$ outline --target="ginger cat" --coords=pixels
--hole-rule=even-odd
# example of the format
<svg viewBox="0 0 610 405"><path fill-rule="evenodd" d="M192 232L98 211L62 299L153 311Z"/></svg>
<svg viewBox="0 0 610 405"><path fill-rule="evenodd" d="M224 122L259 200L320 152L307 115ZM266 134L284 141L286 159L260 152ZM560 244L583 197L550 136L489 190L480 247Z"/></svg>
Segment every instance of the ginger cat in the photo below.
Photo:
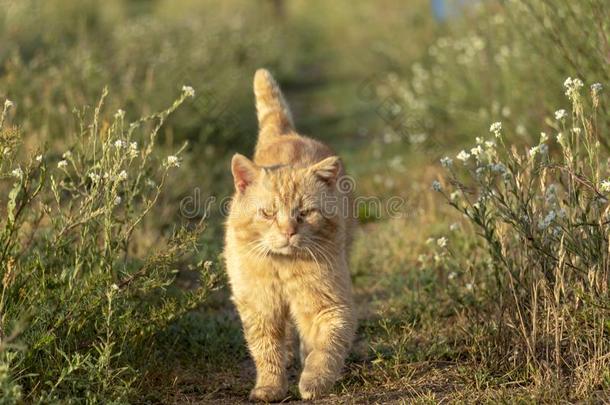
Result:
<svg viewBox="0 0 610 405"><path fill-rule="evenodd" d="M234 302L242 320L245 337L256 366L256 382L249 399L268 402L282 400L286 395L288 386L286 370L290 355L292 329L295 324L300 340L300 357L303 368L298 388L303 399L317 398L330 390L339 376L353 339L356 325L347 256L354 220L350 193L338 187L338 181L345 171L340 160L324 143L296 134L290 112L279 88L268 71L260 68L254 76L254 87L259 128L258 140L253 162L238 153L232 157L231 168L236 189L226 227L225 259Z"/></svg>

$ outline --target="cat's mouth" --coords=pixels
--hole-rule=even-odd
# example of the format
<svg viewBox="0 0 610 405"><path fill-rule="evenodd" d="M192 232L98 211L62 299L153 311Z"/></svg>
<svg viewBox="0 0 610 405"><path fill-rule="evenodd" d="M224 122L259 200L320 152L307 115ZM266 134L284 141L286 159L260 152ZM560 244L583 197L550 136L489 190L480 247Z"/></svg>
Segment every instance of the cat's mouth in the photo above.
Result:
<svg viewBox="0 0 610 405"><path fill-rule="evenodd" d="M296 253L297 249L295 246L289 245L287 245L282 247L273 249L272 252L276 254L288 256Z"/></svg>
<svg viewBox="0 0 610 405"><path fill-rule="evenodd" d="M274 241L271 245L271 252L278 255L290 256L298 254L302 250L300 246L300 239L298 236L294 236L289 239L287 238L283 240L278 240Z"/></svg>
<svg viewBox="0 0 610 405"><path fill-rule="evenodd" d="M272 247L271 252L274 254L285 256L291 256L298 255L302 250L296 240L291 241L286 241L285 243L276 245Z"/></svg>

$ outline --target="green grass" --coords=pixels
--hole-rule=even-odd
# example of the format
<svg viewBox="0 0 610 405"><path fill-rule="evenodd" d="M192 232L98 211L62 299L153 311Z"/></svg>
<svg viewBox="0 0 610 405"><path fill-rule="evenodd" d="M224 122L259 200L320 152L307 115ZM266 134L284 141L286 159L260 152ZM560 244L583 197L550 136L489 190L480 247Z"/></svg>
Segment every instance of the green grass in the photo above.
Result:
<svg viewBox="0 0 610 405"><path fill-rule="evenodd" d="M0 101L11 100L2 113L0 142L0 403L240 403L246 400L254 374L222 269L222 216L218 201L232 192L228 160L233 152L250 153L257 136L251 82L256 67L270 67L284 88L300 131L328 142L344 159L361 196L404 198L398 216L390 218L383 209L364 208L351 260L360 324L344 376L324 403L546 402L607 400L610 387L608 323L608 151L609 9L601 0L551 2L547 0L480 3L444 24L432 21L428 1L335 2L286 0L284 14L276 14L271 2L171 1L8 1L0 10ZM498 142L486 159L463 164L454 156L475 146L475 136ZM180 211L185 198L198 198L201 206L210 195L217 198L208 210ZM586 85L568 98L562 85L567 76L581 78ZM291 400L298 400L297 365L291 369ZM512 176L504 180L488 165L501 163ZM549 152L531 158L529 147L546 144ZM488 130L494 121L503 122L500 140ZM438 162L444 155L454 159L449 171ZM593 96L588 87L597 81L605 87ZM553 117L558 108L569 112L563 121ZM436 179L447 199L431 190ZM555 140L558 131L568 136L562 145Z"/></svg>

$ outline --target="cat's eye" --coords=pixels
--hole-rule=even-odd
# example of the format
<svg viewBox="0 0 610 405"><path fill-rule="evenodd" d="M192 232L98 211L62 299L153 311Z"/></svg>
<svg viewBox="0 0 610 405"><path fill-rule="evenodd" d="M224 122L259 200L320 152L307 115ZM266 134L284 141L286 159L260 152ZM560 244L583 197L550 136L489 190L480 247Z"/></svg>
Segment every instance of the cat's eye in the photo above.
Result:
<svg viewBox="0 0 610 405"><path fill-rule="evenodd" d="M301 221L315 214L318 210L314 208L309 209L303 210L299 212L298 219Z"/></svg>
<svg viewBox="0 0 610 405"><path fill-rule="evenodd" d="M266 209L262 208L264 209L260 209L259 212L262 217L266 219L270 219L273 218L274 214L273 211Z"/></svg>

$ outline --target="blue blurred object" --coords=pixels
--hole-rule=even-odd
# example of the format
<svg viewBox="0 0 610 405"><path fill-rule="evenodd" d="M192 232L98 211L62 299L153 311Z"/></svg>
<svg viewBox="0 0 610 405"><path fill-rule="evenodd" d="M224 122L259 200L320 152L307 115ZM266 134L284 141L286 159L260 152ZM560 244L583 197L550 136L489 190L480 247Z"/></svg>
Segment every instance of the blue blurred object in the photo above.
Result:
<svg viewBox="0 0 610 405"><path fill-rule="evenodd" d="M440 22L444 22L461 14L462 10L466 7L475 3L479 0L431 0L431 5L433 14L436 20Z"/></svg>

